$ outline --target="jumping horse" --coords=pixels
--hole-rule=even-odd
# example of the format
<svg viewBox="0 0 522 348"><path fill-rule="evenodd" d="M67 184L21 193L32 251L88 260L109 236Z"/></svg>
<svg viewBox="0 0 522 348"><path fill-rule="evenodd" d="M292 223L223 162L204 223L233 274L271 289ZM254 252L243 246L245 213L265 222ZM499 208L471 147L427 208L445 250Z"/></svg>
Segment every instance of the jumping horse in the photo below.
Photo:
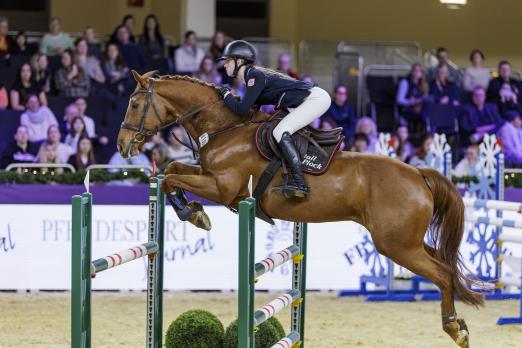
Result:
<svg viewBox="0 0 522 348"><path fill-rule="evenodd" d="M326 174L318 176L307 175L306 180L311 189L309 197L288 199L270 189L282 183L281 175L276 175L261 197L261 208L269 216L276 219L307 222L356 221L369 231L378 252L418 275L429 279L440 289L442 297L441 308L443 330L461 347L469 347L469 332L463 319L457 316L454 303L454 295L466 304L477 306L484 304L483 296L468 287L473 281L464 275L459 249L464 230L464 204L458 191L450 181L435 170L414 168L397 160L376 155L337 151ZM124 158L137 155L148 138L160 130L175 124L183 126L194 140L199 141L199 166L172 162L168 166L162 188L166 195L184 190L231 208L237 208L237 203L249 196L248 183L251 174L255 186L268 163L258 152L254 139L257 124L252 121L253 114L258 119L267 119L267 115L254 110L242 117L233 114L223 103L215 86L193 78L177 76L154 77L153 72L141 75L133 71L137 86L130 98L128 108L118 136L118 150ZM189 221L201 228L210 229L210 221L199 202L184 201ZM431 243L424 243L427 232Z"/></svg>

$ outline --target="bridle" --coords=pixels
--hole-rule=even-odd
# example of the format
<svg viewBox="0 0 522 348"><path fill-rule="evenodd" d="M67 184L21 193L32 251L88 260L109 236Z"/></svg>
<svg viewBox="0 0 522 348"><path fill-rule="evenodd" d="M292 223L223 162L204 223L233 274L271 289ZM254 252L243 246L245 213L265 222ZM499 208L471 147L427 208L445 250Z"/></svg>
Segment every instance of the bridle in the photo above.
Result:
<svg viewBox="0 0 522 348"><path fill-rule="evenodd" d="M204 109L223 100L220 98L216 100L205 104L181 116L177 117L172 122L164 123L160 116L152 99L154 90L153 90L156 79L149 77L148 80L149 84L147 88L140 88L130 95L131 100L137 94L146 93L146 99L138 126L123 121L120 126L120 129L127 129L135 132L134 136L127 149L128 155L135 144L139 144L145 142L146 138L150 137L159 132L175 124L182 126L187 120L196 115ZM145 124L148 112L151 105L155 115L159 121L160 125L159 127L152 129L146 129ZM182 144L190 148L194 151L191 140L190 147L183 143Z"/></svg>

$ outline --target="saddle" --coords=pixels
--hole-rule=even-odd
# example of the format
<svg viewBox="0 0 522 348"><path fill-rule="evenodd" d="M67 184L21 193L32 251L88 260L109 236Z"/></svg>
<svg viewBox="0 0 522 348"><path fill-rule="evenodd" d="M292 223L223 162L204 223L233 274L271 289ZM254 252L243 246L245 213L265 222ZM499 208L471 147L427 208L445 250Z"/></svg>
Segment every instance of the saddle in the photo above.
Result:
<svg viewBox="0 0 522 348"><path fill-rule="evenodd" d="M325 131L306 126L306 127L293 134L292 137L301 156L303 168L303 172L314 175L320 175L326 172L336 151L344 139L341 127ZM284 160L277 143L272 134L274 129L288 113L287 109L276 114L268 121L263 123L257 128L255 139L257 149L262 156L269 161L278 158L284 167Z"/></svg>
<svg viewBox="0 0 522 348"><path fill-rule="evenodd" d="M306 127L293 134L292 137L300 154L302 161L303 172L313 175L321 175L326 172L336 151L344 140L341 127L326 131L315 129L307 125ZM260 124L256 131L255 138L256 146L261 156L270 161L260 178L256 186L252 195L256 200L256 216L261 219L271 224L275 224L272 218L266 215L260 206L261 197L277 171L282 165L283 169L283 179L286 184L288 177L288 173L286 167L285 161L277 143L272 134L274 129L284 117L289 113L286 109L277 113L267 121Z"/></svg>

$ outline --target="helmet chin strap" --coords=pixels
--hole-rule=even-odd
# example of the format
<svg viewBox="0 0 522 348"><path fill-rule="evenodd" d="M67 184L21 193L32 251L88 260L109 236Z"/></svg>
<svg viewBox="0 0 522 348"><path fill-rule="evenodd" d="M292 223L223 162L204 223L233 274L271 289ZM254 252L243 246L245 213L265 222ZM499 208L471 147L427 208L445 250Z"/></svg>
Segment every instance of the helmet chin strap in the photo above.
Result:
<svg viewBox="0 0 522 348"><path fill-rule="evenodd" d="M234 61L235 68L234 69L232 77L237 79L240 68L247 65L247 63L244 63L240 65L238 65L237 60L237 58L235 58Z"/></svg>

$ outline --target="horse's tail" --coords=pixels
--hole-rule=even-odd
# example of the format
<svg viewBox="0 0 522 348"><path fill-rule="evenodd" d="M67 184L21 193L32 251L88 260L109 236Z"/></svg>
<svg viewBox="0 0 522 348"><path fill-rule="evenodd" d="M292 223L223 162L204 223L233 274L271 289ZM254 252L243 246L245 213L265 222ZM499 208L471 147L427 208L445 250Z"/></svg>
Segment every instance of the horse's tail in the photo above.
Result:
<svg viewBox="0 0 522 348"><path fill-rule="evenodd" d="M452 278L452 285L454 293L466 304L477 306L484 304L484 297L479 293L471 290L467 287L475 282L464 275L462 271L466 269L463 263L459 252L459 248L464 232L464 204L461 195L454 185L445 177L435 170L426 168L427 169L419 169L426 180L433 194L434 206L434 210L431 225L429 231L429 237L433 243L433 247L426 246L427 251L434 257L445 265Z"/></svg>

